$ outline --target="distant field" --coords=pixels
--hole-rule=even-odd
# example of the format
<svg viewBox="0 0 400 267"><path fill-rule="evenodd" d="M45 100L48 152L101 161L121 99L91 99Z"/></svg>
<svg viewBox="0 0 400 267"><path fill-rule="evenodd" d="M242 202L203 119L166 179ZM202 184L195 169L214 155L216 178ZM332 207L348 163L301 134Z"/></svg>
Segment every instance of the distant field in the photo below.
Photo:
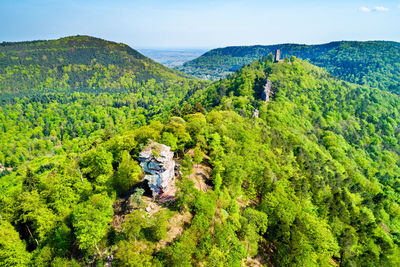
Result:
<svg viewBox="0 0 400 267"><path fill-rule="evenodd" d="M186 62L195 59L203 54L209 50L205 49L138 49L142 54L168 67L173 67L181 65Z"/></svg>

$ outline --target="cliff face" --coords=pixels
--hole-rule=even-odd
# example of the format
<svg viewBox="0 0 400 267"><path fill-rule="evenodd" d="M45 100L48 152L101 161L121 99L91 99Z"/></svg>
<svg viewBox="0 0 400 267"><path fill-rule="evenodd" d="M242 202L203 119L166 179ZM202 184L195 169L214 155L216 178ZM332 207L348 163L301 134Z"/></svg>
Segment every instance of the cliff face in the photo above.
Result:
<svg viewBox="0 0 400 267"><path fill-rule="evenodd" d="M168 146L154 142L151 142L139 155L140 166L141 166L146 174L143 178L148 181L149 186L152 191L153 197L157 197L168 190L171 185L173 181L174 176L175 162L173 158L174 153L170 149Z"/></svg>
<svg viewBox="0 0 400 267"><path fill-rule="evenodd" d="M266 102L268 102L271 94L272 94L271 84L272 86L272 84L270 79L267 79L267 81L264 87L264 91L262 93L262 99Z"/></svg>

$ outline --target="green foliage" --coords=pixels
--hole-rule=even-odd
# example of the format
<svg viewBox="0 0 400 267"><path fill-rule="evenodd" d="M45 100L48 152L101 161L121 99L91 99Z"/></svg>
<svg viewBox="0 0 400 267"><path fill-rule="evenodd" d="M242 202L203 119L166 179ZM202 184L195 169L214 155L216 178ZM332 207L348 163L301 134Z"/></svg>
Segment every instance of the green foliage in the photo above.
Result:
<svg viewBox="0 0 400 267"><path fill-rule="evenodd" d="M148 240L153 242L157 242L167 237L167 232L168 220L170 217L169 213L165 210L161 210L156 213L151 217L145 212L139 209L140 210L135 210L127 216L127 218L123 226L125 235L129 240L133 240L135 241L148 239Z"/></svg>
<svg viewBox="0 0 400 267"><path fill-rule="evenodd" d="M193 160L196 164L200 164L202 162L204 155L204 154L201 149L197 146L196 146L193 152L194 156L193 154Z"/></svg>
<svg viewBox="0 0 400 267"><path fill-rule="evenodd" d="M140 188L136 188L134 193L130 196L130 200L132 205L137 208L140 208L144 202L143 201L142 197L145 191L144 189Z"/></svg>
<svg viewBox="0 0 400 267"><path fill-rule="evenodd" d="M361 42L349 41L341 41L318 45L283 44L279 45L230 47L214 49L195 59L176 68L188 74L201 78L215 80L228 75L243 67L245 65L265 57L270 57L277 49L281 49L281 58L290 58L295 61L295 57L307 60L316 65L324 68L329 72L342 79L351 82L387 90L397 93L399 93L400 82L399 77L400 68L398 64L400 56L400 44L395 42L375 41ZM243 92L253 89L245 82L239 81Z"/></svg>
<svg viewBox="0 0 400 267"><path fill-rule="evenodd" d="M173 135L175 134L168 132L163 132L161 140L162 143L170 147L172 151L176 151L178 148L178 138Z"/></svg>
<svg viewBox="0 0 400 267"><path fill-rule="evenodd" d="M46 239L48 234L52 231L55 226L57 220L56 215L45 203L45 202L40 196L39 192L36 190L30 192L28 191L23 192L19 197L18 201L19 199L20 220L23 224L26 224L26 228L30 231L28 228L30 224L33 231L34 230L36 234L35 234L34 238L40 240Z"/></svg>
<svg viewBox="0 0 400 267"><path fill-rule="evenodd" d="M137 162L132 159L128 151L125 150L122 154L122 159L114 176L114 185L116 189L120 192L125 192L127 191L140 180L141 168Z"/></svg>
<svg viewBox="0 0 400 267"><path fill-rule="evenodd" d="M151 227L149 228L150 238L150 239L155 241L159 241L167 237L167 229L169 216L167 212L165 210L161 210L154 215L153 221Z"/></svg>
<svg viewBox="0 0 400 267"><path fill-rule="evenodd" d="M187 154L185 154L183 160L181 164L183 174L188 175L193 171L193 160L191 156Z"/></svg>
<svg viewBox="0 0 400 267"><path fill-rule="evenodd" d="M196 114L191 114L186 116L185 118L187 123L186 126L187 131L189 132L192 138L192 139L196 139L196 138L200 133L206 129L206 125L207 125L205 116L203 114L199 113L194 113Z"/></svg>
<svg viewBox="0 0 400 267"><path fill-rule="evenodd" d="M370 266L398 266L400 257L400 215L398 175L400 171L400 132L400 98L396 95L338 80L323 70L293 57L290 61L275 64L268 58L252 63L226 78L205 87L203 82L173 80L162 83L150 79L128 90L102 90L31 94L27 91L11 97L2 96L0 119L0 167L11 168L1 173L0 190L1 233L0 264L71 266L78 264L106 264L105 255L115 254L114 264L128 266L242 266L247 258L259 258L277 266ZM141 170L137 162L138 153L149 143L148 139L170 145L184 177L176 177L175 202L156 205L138 189L130 196L132 186L139 180ZM268 102L261 101L261 95L267 78L271 81L273 94ZM252 115L255 109L259 110L259 118ZM115 199L119 192L122 199Z"/></svg>
<svg viewBox="0 0 400 267"><path fill-rule="evenodd" d="M83 250L90 249L94 248L99 241L104 237L108 228L108 224L111 222L113 213L112 204L113 201L105 194L96 194L91 196L88 200L79 204L74 211L73 216L73 224L77 240L79 243L79 248Z"/></svg>
<svg viewBox="0 0 400 267"><path fill-rule="evenodd" d="M152 266L151 262L152 258L151 253L151 249L146 248L142 248L140 245L126 241L122 241L117 244L119 248L115 256L119 266L133 266L137 267L148 266Z"/></svg>
<svg viewBox="0 0 400 267"><path fill-rule="evenodd" d="M241 223L242 227L241 231L244 237L247 241L247 253L251 256L257 255L258 245L262 235L266 232L268 223L267 215L265 213L249 208L247 208L243 213L243 219Z"/></svg>
<svg viewBox="0 0 400 267"><path fill-rule="evenodd" d="M149 226L149 222L147 219L147 214L145 213L141 210L136 210L134 211L128 215L125 222L123 226L124 228L125 235L131 240L135 240L139 239L143 237L143 234L141 233L142 229L147 227Z"/></svg>
<svg viewBox="0 0 400 267"><path fill-rule="evenodd" d="M91 150L84 154L80 163L81 168L82 166L82 172L87 175L88 179L95 179L102 175L110 175L113 170L112 164L112 154L106 151L103 147L99 147L99 148ZM117 175L121 176L120 180L130 179L122 176L129 176L129 169L127 173L126 172L126 166L124 171L124 167L119 171ZM124 165L129 164L129 158L125 157Z"/></svg>
<svg viewBox="0 0 400 267"><path fill-rule="evenodd" d="M3 266L25 266L29 265L30 260L31 256L26 250L25 244L20 238L18 233L10 223L1 219L0 224L0 261Z"/></svg>
<svg viewBox="0 0 400 267"><path fill-rule="evenodd" d="M49 154L64 154L70 152L82 153L91 148L90 143L99 138L108 139L110 126L116 134L145 125L150 118L162 120L166 118L173 107L179 105L182 98L193 93L189 91L189 87L204 86L203 82L187 80L182 82L176 81L170 81L155 85L149 82L140 84L132 91L125 89L76 89L63 92L47 91L35 92L29 91L19 94L0 94L0 163L8 168L18 166L26 160ZM136 136L136 143L132 143L132 137L120 141L118 135L114 139L113 147L119 147L118 151L126 150L130 152L139 144L146 143L149 138L154 140L159 137L149 127L149 133L142 131L141 136ZM164 133L166 139L175 147L174 138ZM188 135L184 133L175 137L187 139ZM171 129L167 132L173 133L175 129Z"/></svg>
<svg viewBox="0 0 400 267"><path fill-rule="evenodd" d="M165 132L168 132L172 134L177 138L177 151L182 152L184 151L185 147L185 145L191 141L191 137L189 133L185 130L187 130L184 124L179 123L170 121L171 122L166 125L164 129Z"/></svg>
<svg viewBox="0 0 400 267"><path fill-rule="evenodd" d="M152 79L163 81L174 79L184 80L185 75L167 68L147 58L135 50L124 44L111 42L88 36L72 36L55 40L12 43L4 43L0 44L0 92L14 92L35 89L49 89L56 88L60 89L83 88L125 88L134 89L140 81L146 81Z"/></svg>

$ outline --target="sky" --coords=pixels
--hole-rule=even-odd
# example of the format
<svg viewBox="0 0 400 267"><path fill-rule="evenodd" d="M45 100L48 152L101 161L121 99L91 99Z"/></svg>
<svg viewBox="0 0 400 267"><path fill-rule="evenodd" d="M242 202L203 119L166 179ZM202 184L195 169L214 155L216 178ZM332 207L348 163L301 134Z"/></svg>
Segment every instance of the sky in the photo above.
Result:
<svg viewBox="0 0 400 267"><path fill-rule="evenodd" d="M131 0L0 0L0 41L19 41L55 39L72 35L89 35L113 41L126 43L134 48L212 48L236 45L245 45L291 43L317 44L341 40L383 40L400 41L400 0L338 0L334 1L322 0L283 0L279 1L259 0Z"/></svg>

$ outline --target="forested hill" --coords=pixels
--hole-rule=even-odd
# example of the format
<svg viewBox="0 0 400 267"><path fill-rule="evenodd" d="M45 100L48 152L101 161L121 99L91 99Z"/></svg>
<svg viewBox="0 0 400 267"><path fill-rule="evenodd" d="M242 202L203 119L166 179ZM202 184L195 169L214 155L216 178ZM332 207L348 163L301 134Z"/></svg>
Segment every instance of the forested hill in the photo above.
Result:
<svg viewBox="0 0 400 267"><path fill-rule="evenodd" d="M2 266L58 266L107 265L113 255L113 264L120 266L221 266L265 265L270 266L400 266L400 130L400 97L388 92L339 80L322 69L294 57L289 62L273 63L271 59L265 58L244 67L226 78L207 86L191 80L181 87L161 87L152 81L136 92L92 94L84 93L45 95L41 98L16 99L14 105L4 104L0 117L0 160L6 168L0 176L0 262ZM138 163L138 155L151 140L170 146L180 167L181 175L176 177L176 194L166 206L143 194L143 172ZM271 81L273 94L267 103L260 97L267 78Z"/></svg>
<svg viewBox="0 0 400 267"><path fill-rule="evenodd" d="M50 41L4 42L0 44L0 92L14 92L26 90L65 88L131 88L134 83L154 78L159 81L174 79L180 79L187 76L183 74L165 67L144 56L135 50L124 44L112 42L88 36L73 36Z"/></svg>
<svg viewBox="0 0 400 267"><path fill-rule="evenodd" d="M275 52L276 49L280 49L282 57L286 57L295 56L299 58L307 60L316 65L324 68L334 75L346 81L379 88L399 93L400 91L400 43L395 42L379 41L358 42L354 41L341 41L318 45L286 44L263 46L244 46L220 48L209 51L200 57L191 61L187 62L182 66L177 68L189 74L202 78L213 79L224 77L240 68L244 65Z"/></svg>

